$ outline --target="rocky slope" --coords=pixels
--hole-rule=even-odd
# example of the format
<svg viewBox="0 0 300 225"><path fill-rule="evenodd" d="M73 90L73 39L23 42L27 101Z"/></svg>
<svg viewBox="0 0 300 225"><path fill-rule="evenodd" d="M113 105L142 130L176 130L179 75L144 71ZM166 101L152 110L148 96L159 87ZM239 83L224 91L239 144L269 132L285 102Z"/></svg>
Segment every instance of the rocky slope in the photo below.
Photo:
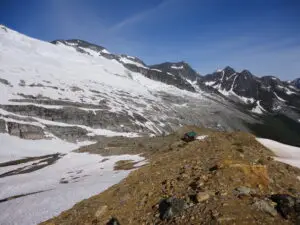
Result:
<svg viewBox="0 0 300 225"><path fill-rule="evenodd" d="M111 146L112 152L115 145L127 152L137 152L139 148L147 156L149 163L134 171L123 181L100 194L76 204L73 208L50 220L43 223L44 225L67 224L185 224L298 224L299 214L299 199L300 183L297 178L300 174L300 170L288 165L273 160L273 154L263 146L256 141L254 136L240 132L230 133L199 129L194 127L186 127L171 135L162 137L135 139L136 148L131 141L132 148L126 148L129 143L125 140L119 140L117 144L112 146L108 142L106 147ZM179 139L183 133L190 130L197 131L201 138L187 144ZM93 148L92 152L103 154L102 148Z"/></svg>

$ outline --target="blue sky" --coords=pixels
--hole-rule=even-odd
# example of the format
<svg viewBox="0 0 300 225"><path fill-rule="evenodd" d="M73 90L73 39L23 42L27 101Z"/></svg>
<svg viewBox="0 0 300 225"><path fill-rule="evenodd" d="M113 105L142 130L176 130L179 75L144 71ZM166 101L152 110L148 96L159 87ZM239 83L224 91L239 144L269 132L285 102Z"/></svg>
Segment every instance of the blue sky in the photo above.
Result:
<svg viewBox="0 0 300 225"><path fill-rule="evenodd" d="M246 68L258 76L267 75L274 75L284 79L292 79L300 76L300 0L294 0L25 0L0 0L0 23L27 35L47 41L57 39L80 38L104 46L111 52L122 53L139 57L148 64L153 64L168 61L186 61L202 74L210 73L217 69L229 65L238 70Z"/></svg>

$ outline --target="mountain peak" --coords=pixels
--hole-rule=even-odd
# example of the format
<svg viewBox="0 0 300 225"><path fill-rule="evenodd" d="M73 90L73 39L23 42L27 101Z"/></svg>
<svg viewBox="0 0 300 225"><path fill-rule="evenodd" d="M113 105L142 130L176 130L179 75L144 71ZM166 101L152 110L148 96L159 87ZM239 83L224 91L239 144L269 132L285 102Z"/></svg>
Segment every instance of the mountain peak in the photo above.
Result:
<svg viewBox="0 0 300 225"><path fill-rule="evenodd" d="M158 69L167 73L173 74L177 76L179 76L190 81L196 81L200 76L200 74L193 69L189 64L183 61L178 61L180 62L167 62L150 66L150 68Z"/></svg>
<svg viewBox="0 0 300 225"><path fill-rule="evenodd" d="M237 72L232 68L233 67L228 66L223 69L223 70L226 75L231 75Z"/></svg>
<svg viewBox="0 0 300 225"><path fill-rule="evenodd" d="M253 75L250 71L245 69L246 70L242 70L240 73L243 75L249 76L253 76Z"/></svg>

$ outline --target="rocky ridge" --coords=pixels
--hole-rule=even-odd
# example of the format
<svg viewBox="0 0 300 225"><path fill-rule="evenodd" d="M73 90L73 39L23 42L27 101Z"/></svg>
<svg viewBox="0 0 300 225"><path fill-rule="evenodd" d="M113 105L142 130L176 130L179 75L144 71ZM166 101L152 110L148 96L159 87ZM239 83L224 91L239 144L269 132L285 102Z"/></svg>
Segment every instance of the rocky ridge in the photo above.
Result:
<svg viewBox="0 0 300 225"><path fill-rule="evenodd" d="M41 224L164 224L298 224L299 214L298 208L300 184L298 178L300 170L291 166L275 161L272 153L256 141L254 136L241 132L225 133L191 127L186 127L173 134L163 137L152 138L140 142L144 152L148 159L149 163L134 171L126 179L102 193L91 198L78 203L71 209L64 212L60 215ZM207 135L207 137L187 143L179 140L183 133L192 129L200 135ZM156 144L164 142L160 147ZM131 150L125 148L125 152Z"/></svg>

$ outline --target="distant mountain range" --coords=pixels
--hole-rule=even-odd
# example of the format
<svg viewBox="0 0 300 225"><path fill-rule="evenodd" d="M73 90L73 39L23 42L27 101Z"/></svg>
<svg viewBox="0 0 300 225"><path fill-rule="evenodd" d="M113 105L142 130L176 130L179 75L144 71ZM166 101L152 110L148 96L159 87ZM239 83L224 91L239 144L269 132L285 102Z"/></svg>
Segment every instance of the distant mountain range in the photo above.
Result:
<svg viewBox="0 0 300 225"><path fill-rule="evenodd" d="M54 40L51 44L27 37L1 25L0 31L2 47L0 51L2 58L0 74L0 85L7 91L0 103L0 131L28 139L42 139L50 136L71 141L96 139L102 135L153 135L168 133L185 124L193 124L223 130L240 130L251 131L260 136L272 138L285 142L300 145L300 78L290 82L281 80L273 76L257 77L247 70L239 72L230 67L225 68L206 75L201 75L186 62L166 62L155 65L148 65L138 58L122 54L113 54L103 47L81 40L74 39L68 40Z"/></svg>

